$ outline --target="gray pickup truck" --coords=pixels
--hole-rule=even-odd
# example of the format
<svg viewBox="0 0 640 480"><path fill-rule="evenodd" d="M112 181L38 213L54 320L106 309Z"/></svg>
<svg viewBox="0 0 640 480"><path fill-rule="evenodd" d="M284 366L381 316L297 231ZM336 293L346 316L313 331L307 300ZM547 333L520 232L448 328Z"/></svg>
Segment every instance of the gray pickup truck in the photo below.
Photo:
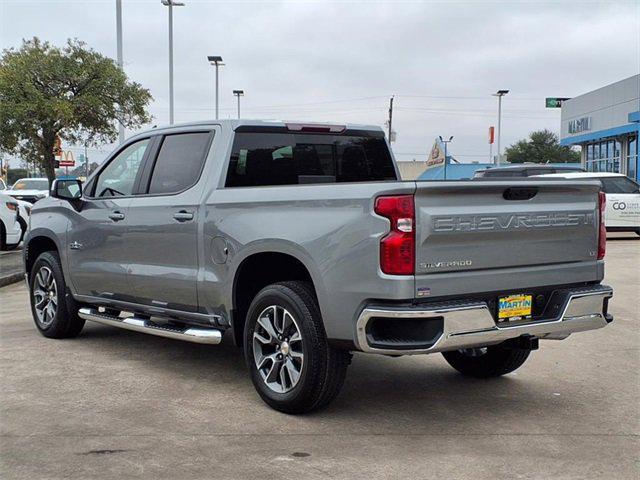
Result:
<svg viewBox="0 0 640 480"><path fill-rule="evenodd" d="M318 409L335 398L343 384L352 351L394 356L440 352L455 369L467 376L492 378L520 368L540 339L564 339L572 333L606 326L613 319L607 310L613 289L603 285L605 243L602 197L598 182L586 180L522 179L426 182L402 181L381 128L358 125L330 125L228 120L160 128L134 136L117 149L83 185L74 180L55 180L49 197L35 204L23 253L35 326L44 336L58 339L78 336L86 320L145 333L205 344L219 344L224 333L242 349L257 393L273 408L290 414Z"/></svg>

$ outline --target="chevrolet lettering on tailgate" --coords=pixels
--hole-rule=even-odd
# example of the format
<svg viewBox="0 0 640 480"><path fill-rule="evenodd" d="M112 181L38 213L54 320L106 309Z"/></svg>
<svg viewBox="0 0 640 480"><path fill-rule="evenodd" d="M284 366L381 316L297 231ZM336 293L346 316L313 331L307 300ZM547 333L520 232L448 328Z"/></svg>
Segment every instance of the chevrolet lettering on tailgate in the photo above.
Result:
<svg viewBox="0 0 640 480"><path fill-rule="evenodd" d="M493 215L473 215L433 216L433 231L440 232L491 230L510 230L519 229L591 225L595 224L595 215L591 212L570 212L548 213L542 212L538 213Z"/></svg>

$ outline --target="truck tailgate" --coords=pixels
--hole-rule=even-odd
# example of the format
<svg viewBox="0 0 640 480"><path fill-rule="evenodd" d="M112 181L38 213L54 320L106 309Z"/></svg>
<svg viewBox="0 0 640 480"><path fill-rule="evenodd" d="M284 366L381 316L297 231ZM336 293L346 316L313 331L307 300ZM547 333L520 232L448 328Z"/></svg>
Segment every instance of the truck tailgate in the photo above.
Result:
<svg viewBox="0 0 640 480"><path fill-rule="evenodd" d="M440 182L416 182L415 204L416 214L416 288L427 287L435 275L447 273L495 270L496 275L500 275L500 269L585 262L596 262L598 246L598 183L593 181L541 180L512 180ZM421 276L428 277L421 286Z"/></svg>

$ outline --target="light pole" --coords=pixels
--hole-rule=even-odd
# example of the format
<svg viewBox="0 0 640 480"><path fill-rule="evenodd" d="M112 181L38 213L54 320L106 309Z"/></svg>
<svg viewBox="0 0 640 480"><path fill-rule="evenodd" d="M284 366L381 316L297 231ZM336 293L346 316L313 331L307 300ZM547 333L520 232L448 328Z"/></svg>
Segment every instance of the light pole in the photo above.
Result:
<svg viewBox="0 0 640 480"><path fill-rule="evenodd" d="M237 111L238 119L242 118L241 117L240 112L240 97L244 95L244 91L242 90L233 90L233 94L237 97Z"/></svg>
<svg viewBox="0 0 640 480"><path fill-rule="evenodd" d="M174 98L173 75L173 6L184 6L184 2L178 2L174 0L161 0L161 4L168 7L169 37L169 112L169 123L174 124Z"/></svg>
<svg viewBox="0 0 640 480"><path fill-rule="evenodd" d="M452 135L448 140L444 140L442 136L439 136L440 141L445 144L444 145L445 150L444 154L445 158L444 169L444 180L448 179L447 178L447 165L448 161L447 150L447 144L451 142L452 141L454 137Z"/></svg>
<svg viewBox="0 0 640 480"><path fill-rule="evenodd" d="M219 66L223 66L222 60L222 56L208 56L207 58L211 65L215 65L215 119L219 119Z"/></svg>
<svg viewBox="0 0 640 480"><path fill-rule="evenodd" d="M497 158L496 163L499 167L501 156L501 145L500 141L501 137L501 102L503 96L509 93L509 90L498 90L493 96L498 96L498 123L497 146Z"/></svg>
<svg viewBox="0 0 640 480"><path fill-rule="evenodd" d="M117 64L122 71L123 67L123 49L122 42L123 44L122 35L122 4L121 0L116 0L116 19L117 41ZM118 132L119 142L121 145L124 141L125 133L123 124L119 122Z"/></svg>

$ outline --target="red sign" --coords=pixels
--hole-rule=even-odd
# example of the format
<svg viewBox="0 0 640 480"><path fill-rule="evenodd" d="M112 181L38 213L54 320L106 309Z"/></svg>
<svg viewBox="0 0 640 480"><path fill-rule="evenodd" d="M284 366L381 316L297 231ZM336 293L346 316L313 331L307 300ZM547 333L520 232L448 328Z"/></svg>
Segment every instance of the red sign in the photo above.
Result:
<svg viewBox="0 0 640 480"><path fill-rule="evenodd" d="M75 162L72 151L68 151L66 152L61 152L60 159L59 163L60 167L73 167L75 166Z"/></svg>
<svg viewBox="0 0 640 480"><path fill-rule="evenodd" d="M489 144L493 144L494 142L495 127L494 126L490 126L489 129Z"/></svg>

